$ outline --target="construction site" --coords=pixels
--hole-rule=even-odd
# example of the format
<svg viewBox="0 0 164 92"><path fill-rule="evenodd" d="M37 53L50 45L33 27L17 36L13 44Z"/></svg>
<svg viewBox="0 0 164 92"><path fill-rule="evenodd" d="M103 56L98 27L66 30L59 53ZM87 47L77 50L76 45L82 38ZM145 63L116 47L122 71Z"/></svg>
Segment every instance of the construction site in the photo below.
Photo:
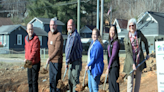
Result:
<svg viewBox="0 0 164 92"><path fill-rule="evenodd" d="M1 75L0 82L0 92L28 92L28 88L27 73L27 69L22 66L24 66L24 62L13 62L17 60L14 60L14 59L9 62L0 62L0 77ZM154 54L152 54L149 59L149 60L146 61L147 67L142 72L141 82L140 87L140 92L158 92L157 82L156 65L156 59ZM38 81L39 85L39 92L49 92L49 73L44 73L46 74L39 73L39 77ZM85 68L84 68L86 65L87 64L85 60L83 60L82 69L82 70L80 73L80 84L77 86L81 86L76 89L82 92L89 92L88 83L88 79L87 72L84 83L83 85L83 81L85 72ZM106 59L104 59L104 65L105 65L103 74L102 75L100 80L99 89L100 92L109 92L108 87L108 79L107 79L105 88L103 90L104 85L105 77L106 76L105 71L106 70L108 65ZM64 80L59 80L62 81L62 85L60 81L59 83L60 87L58 87L62 89L62 92L69 92L68 83L68 69L65 77ZM119 84L120 86L120 92L126 92L127 90L127 81L126 76L123 80L123 82ZM120 55L120 74L122 74L124 63L124 59L126 58ZM65 71L65 62L63 62L62 73L62 79ZM42 61L40 70L42 70L45 66L46 62L44 61ZM48 70L48 67L47 68Z"/></svg>

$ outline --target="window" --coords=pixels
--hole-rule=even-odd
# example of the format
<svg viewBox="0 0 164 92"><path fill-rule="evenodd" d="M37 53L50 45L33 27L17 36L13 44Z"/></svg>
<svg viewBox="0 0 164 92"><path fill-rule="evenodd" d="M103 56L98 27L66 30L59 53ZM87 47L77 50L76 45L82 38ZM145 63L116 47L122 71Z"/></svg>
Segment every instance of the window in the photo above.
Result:
<svg viewBox="0 0 164 92"><path fill-rule="evenodd" d="M21 27L19 27L18 30L21 30Z"/></svg>
<svg viewBox="0 0 164 92"><path fill-rule="evenodd" d="M7 40L7 35L4 35L4 38L3 45L6 46Z"/></svg>
<svg viewBox="0 0 164 92"><path fill-rule="evenodd" d="M38 36L40 41L40 46L42 46L42 36Z"/></svg>
<svg viewBox="0 0 164 92"><path fill-rule="evenodd" d="M0 45L2 45L2 37L4 36L0 35Z"/></svg>
<svg viewBox="0 0 164 92"><path fill-rule="evenodd" d="M22 45L22 36L23 35L19 34L17 36L17 45Z"/></svg>

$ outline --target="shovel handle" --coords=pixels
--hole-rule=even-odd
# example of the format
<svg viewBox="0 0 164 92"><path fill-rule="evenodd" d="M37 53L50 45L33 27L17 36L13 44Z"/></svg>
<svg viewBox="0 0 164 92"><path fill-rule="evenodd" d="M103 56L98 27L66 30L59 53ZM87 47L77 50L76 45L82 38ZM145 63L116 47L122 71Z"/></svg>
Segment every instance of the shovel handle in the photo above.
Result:
<svg viewBox="0 0 164 92"><path fill-rule="evenodd" d="M137 65L136 69L144 63L147 59L144 59L142 62ZM136 70L132 70L128 75L129 75L135 71Z"/></svg>
<svg viewBox="0 0 164 92"><path fill-rule="evenodd" d="M108 74L107 73L105 79L104 83L103 90L105 90L106 82Z"/></svg>
<svg viewBox="0 0 164 92"><path fill-rule="evenodd" d="M84 86L86 74L87 70L85 70L85 72L83 82L82 86Z"/></svg>
<svg viewBox="0 0 164 92"><path fill-rule="evenodd" d="M144 63L147 59L148 58L145 59L140 63L137 65L136 69ZM122 78L124 78L134 72L136 70L131 70L129 74L127 74Z"/></svg>
<svg viewBox="0 0 164 92"><path fill-rule="evenodd" d="M67 67L64 73L64 75L62 81L64 81L65 76L68 68Z"/></svg>
<svg viewBox="0 0 164 92"><path fill-rule="evenodd" d="M45 69L47 69L48 63L46 63Z"/></svg>

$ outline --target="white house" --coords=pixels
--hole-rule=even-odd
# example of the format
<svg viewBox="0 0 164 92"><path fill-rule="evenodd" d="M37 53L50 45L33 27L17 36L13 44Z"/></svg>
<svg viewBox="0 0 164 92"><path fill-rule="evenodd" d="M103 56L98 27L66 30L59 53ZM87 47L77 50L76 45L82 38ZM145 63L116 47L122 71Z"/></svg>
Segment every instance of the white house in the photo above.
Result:
<svg viewBox="0 0 164 92"><path fill-rule="evenodd" d="M113 23L114 24L116 25L117 31L119 33L122 31L126 30L127 26L128 20L122 19L115 19Z"/></svg>
<svg viewBox="0 0 164 92"><path fill-rule="evenodd" d="M164 33L163 29L164 19L164 13L154 12L148 11L144 13L140 16L139 17L137 23L137 29L142 30L140 31L144 34L148 41L149 47L150 54L153 51L155 51L155 41L160 41L164 39ZM120 39L123 39L127 33L129 31L123 31L118 34L118 35Z"/></svg>

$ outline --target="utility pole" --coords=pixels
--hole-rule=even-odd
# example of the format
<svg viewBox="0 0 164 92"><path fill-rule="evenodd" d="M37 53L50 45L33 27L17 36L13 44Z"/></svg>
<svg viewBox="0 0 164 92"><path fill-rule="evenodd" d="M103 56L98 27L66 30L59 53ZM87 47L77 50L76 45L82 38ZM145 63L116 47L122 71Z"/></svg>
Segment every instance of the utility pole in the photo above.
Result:
<svg viewBox="0 0 164 92"><path fill-rule="evenodd" d="M77 13L78 11L77 15L78 13L77 18L77 30L80 35L80 0L78 0L78 6Z"/></svg>
<svg viewBox="0 0 164 92"><path fill-rule="evenodd" d="M96 28L99 29L99 0L97 0L97 21L96 24L97 22Z"/></svg>
<svg viewBox="0 0 164 92"><path fill-rule="evenodd" d="M110 26L112 23L112 4L110 7Z"/></svg>
<svg viewBox="0 0 164 92"><path fill-rule="evenodd" d="M100 28L101 26L100 30L100 34L102 37L103 33L103 19L104 7L104 0L101 0L101 24Z"/></svg>

